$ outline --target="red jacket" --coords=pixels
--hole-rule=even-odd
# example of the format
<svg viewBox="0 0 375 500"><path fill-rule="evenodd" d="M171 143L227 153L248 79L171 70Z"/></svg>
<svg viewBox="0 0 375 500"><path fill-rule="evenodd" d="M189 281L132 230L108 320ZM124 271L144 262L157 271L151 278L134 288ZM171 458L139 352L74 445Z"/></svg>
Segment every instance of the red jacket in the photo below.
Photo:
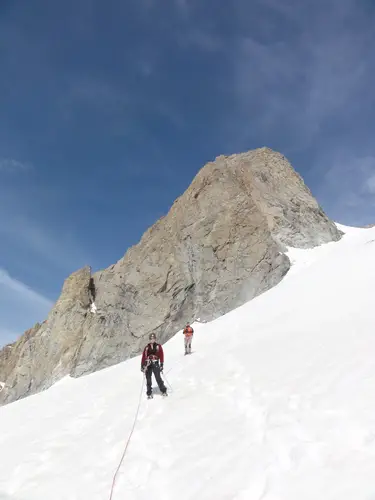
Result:
<svg viewBox="0 0 375 500"><path fill-rule="evenodd" d="M153 356L157 358L160 362L162 365L164 362L164 355L162 345L157 343L153 344L153 346L151 343L147 344L143 351L141 363L142 368L146 363L148 358Z"/></svg>
<svg viewBox="0 0 375 500"><path fill-rule="evenodd" d="M194 332L193 328L190 326L186 327L185 328L183 331L183 334L187 336L192 336Z"/></svg>

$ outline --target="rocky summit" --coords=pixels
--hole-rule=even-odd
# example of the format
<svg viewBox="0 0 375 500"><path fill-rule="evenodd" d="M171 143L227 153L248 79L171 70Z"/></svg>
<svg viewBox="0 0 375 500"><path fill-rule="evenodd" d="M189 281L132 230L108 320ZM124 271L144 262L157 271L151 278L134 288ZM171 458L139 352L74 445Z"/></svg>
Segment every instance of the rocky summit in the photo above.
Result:
<svg viewBox="0 0 375 500"><path fill-rule="evenodd" d="M308 248L340 239L342 234L328 218L300 177L283 155L266 147L241 154L218 157L200 170L185 193L176 200L168 213L147 230L138 244L130 248L116 264L92 274L89 266L74 272L64 283L61 295L45 321L29 330L15 343L4 347L0 353L0 379L5 385L0 394L0 404L8 403L47 388L66 375L77 377L120 362L140 353L151 331L155 332L162 343L168 340L188 322L211 320L228 312L276 285L288 271L291 264L285 253L287 247Z"/></svg>

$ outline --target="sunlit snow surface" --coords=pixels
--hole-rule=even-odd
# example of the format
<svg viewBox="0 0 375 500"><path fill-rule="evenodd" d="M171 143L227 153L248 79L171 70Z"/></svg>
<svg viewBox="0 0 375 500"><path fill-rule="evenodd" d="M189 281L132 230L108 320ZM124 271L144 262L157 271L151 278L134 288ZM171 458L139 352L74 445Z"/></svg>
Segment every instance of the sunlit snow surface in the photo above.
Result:
<svg viewBox="0 0 375 500"><path fill-rule="evenodd" d="M165 399L155 392L154 400L146 400L143 387L138 420L116 483L113 500L375 500L375 229L340 228L347 233L341 241L310 250L288 250L293 267L281 283L263 295L211 323L194 325L193 354L185 357L181 331L165 345L165 374L173 389ZM139 357L80 379L65 378L47 391L0 408L0 500L108 500L113 476L132 427L142 385L141 361Z"/></svg>

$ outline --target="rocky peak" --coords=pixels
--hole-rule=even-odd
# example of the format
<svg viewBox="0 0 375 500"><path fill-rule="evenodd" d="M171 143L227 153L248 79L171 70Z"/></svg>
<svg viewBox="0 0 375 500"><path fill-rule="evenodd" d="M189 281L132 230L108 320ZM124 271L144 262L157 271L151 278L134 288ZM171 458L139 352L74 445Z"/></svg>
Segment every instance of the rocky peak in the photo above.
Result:
<svg viewBox="0 0 375 500"><path fill-rule="evenodd" d="M79 376L115 364L139 353L151 331L155 331L161 342L165 342L187 323L197 318L211 320L255 297L278 283L289 270L290 263L284 252L287 246L306 248L340 239L341 233L324 213L301 178L293 169L284 156L267 148L262 148L245 153L218 157L200 170L187 190L175 201L168 214L146 231L138 244L130 248L117 263L92 275L88 267L73 273L64 284L61 296L51 311L46 322L36 327L31 336L26 334L0 357L0 380L7 384L0 394L0 402L9 402L46 388L64 375Z"/></svg>

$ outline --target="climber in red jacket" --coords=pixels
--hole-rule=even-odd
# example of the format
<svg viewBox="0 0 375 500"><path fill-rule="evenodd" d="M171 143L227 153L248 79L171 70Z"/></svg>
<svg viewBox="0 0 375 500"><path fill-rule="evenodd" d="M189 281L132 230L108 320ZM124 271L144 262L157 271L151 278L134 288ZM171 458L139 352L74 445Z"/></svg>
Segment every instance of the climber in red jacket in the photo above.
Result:
<svg viewBox="0 0 375 500"><path fill-rule="evenodd" d="M191 354L191 345L193 337L194 331L190 324L187 324L183 331L184 337L185 355L187 354Z"/></svg>
<svg viewBox="0 0 375 500"><path fill-rule="evenodd" d="M156 337L155 333L151 333L149 337L150 341L146 346L143 351L141 362L141 370L145 373L147 384L147 393L148 398L152 398L152 372L154 374L156 381L163 396L167 396L167 390L161 377L161 373L163 372L164 358L163 348L160 344L156 342Z"/></svg>

